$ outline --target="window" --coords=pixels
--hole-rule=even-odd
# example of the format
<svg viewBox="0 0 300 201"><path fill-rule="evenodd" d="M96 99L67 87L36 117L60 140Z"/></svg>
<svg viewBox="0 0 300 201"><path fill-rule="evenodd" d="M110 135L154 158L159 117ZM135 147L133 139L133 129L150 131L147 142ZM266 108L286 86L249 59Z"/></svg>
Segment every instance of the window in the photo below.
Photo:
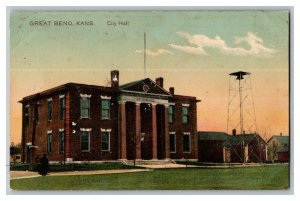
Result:
<svg viewBox="0 0 300 201"><path fill-rule="evenodd" d="M60 109L60 118L62 121L65 117L65 102L66 100L64 95L61 95L59 99Z"/></svg>
<svg viewBox="0 0 300 201"><path fill-rule="evenodd" d="M108 132L103 132L101 133L102 147L102 151L109 151L110 149L110 133Z"/></svg>
<svg viewBox="0 0 300 201"><path fill-rule="evenodd" d="M188 106L183 106L182 109L182 121L184 124L188 122L188 116L189 110L188 112L189 108Z"/></svg>
<svg viewBox="0 0 300 201"><path fill-rule="evenodd" d="M171 132L169 133L170 135L170 153L175 153L176 151L176 139L175 132Z"/></svg>
<svg viewBox="0 0 300 201"><path fill-rule="evenodd" d="M48 153L51 153L52 152L53 140L53 136L52 132L48 132L48 141L47 139L48 144L47 142L48 145L47 149Z"/></svg>
<svg viewBox="0 0 300 201"><path fill-rule="evenodd" d="M90 142L88 141L90 141L89 137L90 139L90 133L86 131L82 131L81 134L81 151L89 151Z"/></svg>
<svg viewBox="0 0 300 201"><path fill-rule="evenodd" d="M175 109L174 105L170 105L168 109L169 117L169 123L173 123L174 121L174 107Z"/></svg>
<svg viewBox="0 0 300 201"><path fill-rule="evenodd" d="M39 121L39 105L38 104L40 103L36 103L34 113L34 119L37 124Z"/></svg>
<svg viewBox="0 0 300 201"><path fill-rule="evenodd" d="M184 132L183 135L183 152L188 153L190 152L190 133L188 132Z"/></svg>
<svg viewBox="0 0 300 201"><path fill-rule="evenodd" d="M110 117L110 100L106 99L102 99L101 103L102 113L101 112L102 116L102 119L109 119Z"/></svg>
<svg viewBox="0 0 300 201"><path fill-rule="evenodd" d="M51 121L52 119L52 109L53 111L52 99L48 99L48 121Z"/></svg>
<svg viewBox="0 0 300 201"><path fill-rule="evenodd" d="M90 98L88 97L81 97L81 103L80 101L81 109L81 118L89 118L90 110Z"/></svg>
<svg viewBox="0 0 300 201"><path fill-rule="evenodd" d="M29 105L26 105L24 109L24 122L25 126L28 126L29 124Z"/></svg>
<svg viewBox="0 0 300 201"><path fill-rule="evenodd" d="M64 131L59 131L59 152L64 152Z"/></svg>

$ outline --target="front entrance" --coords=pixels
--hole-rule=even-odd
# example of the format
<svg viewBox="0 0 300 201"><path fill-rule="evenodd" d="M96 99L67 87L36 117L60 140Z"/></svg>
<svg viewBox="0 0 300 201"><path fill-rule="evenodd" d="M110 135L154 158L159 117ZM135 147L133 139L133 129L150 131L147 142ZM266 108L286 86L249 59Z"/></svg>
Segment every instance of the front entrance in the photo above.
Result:
<svg viewBox="0 0 300 201"><path fill-rule="evenodd" d="M140 142L140 156L142 160L161 159L165 158L165 107L164 105L154 105L154 106L150 103L142 103L139 105L140 115L140 135L137 135L143 137L143 141L141 141L136 136L136 113L137 107L135 103L131 102L126 102L126 145L127 143L126 150L127 154L126 155L128 160L133 160L137 153L135 153L139 150L138 143Z"/></svg>

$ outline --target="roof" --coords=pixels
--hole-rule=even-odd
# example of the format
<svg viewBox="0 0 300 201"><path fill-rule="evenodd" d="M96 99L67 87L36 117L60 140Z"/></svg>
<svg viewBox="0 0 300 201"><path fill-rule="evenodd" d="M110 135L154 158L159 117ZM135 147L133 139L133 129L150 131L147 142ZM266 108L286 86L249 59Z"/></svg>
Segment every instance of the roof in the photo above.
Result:
<svg viewBox="0 0 300 201"><path fill-rule="evenodd" d="M67 84L60 85L56 87L51 88L38 93L33 94L25 97L20 101L19 102L29 101L37 98L38 99L49 95L57 92L61 92L61 91L65 90L70 87L78 87L94 89L99 90L112 91L116 90L111 87L100 86L94 85L83 84L77 83L65 83Z"/></svg>
<svg viewBox="0 0 300 201"><path fill-rule="evenodd" d="M157 83L153 81L149 78L145 78L145 79L135 81L121 85L119 87L120 90L126 92L143 93L160 95L167 96L171 96L171 94L166 90L160 86L156 84Z"/></svg>
<svg viewBox="0 0 300 201"><path fill-rule="evenodd" d="M224 142L224 145L228 147L228 146L233 145L233 146L237 145L243 141L244 138L244 141L245 145L249 144L251 141L259 137L260 138L262 139L265 144L266 142L257 134L248 134L240 135L242 134L233 136L231 135L232 136L225 141L227 142Z"/></svg>
<svg viewBox="0 0 300 201"><path fill-rule="evenodd" d="M227 140L227 138L231 135L228 135L228 134L224 132L220 132L206 131L199 131L198 134L198 139L201 140L223 140L223 141Z"/></svg>
<svg viewBox="0 0 300 201"><path fill-rule="evenodd" d="M277 151L276 152L276 153L285 152L289 152L289 147L285 146L280 146L282 147L279 147Z"/></svg>
<svg viewBox="0 0 300 201"><path fill-rule="evenodd" d="M271 137L268 141L268 142L272 140L273 139L278 141L282 144L289 144L289 136L287 136L275 135Z"/></svg>

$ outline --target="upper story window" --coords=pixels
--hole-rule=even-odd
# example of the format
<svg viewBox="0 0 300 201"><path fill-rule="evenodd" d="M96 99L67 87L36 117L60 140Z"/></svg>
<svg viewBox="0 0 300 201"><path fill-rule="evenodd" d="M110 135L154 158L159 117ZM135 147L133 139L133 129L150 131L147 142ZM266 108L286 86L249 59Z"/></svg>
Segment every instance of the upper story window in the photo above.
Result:
<svg viewBox="0 0 300 201"><path fill-rule="evenodd" d="M37 102L34 109L34 120L37 124L39 121L39 102Z"/></svg>
<svg viewBox="0 0 300 201"><path fill-rule="evenodd" d="M59 106L60 110L60 118L62 121L65 117L65 112L66 102L65 95L60 95L59 98L59 104L60 108Z"/></svg>
<svg viewBox="0 0 300 201"><path fill-rule="evenodd" d="M110 117L110 99L102 99L101 102L101 111L102 119L109 119Z"/></svg>
<svg viewBox="0 0 300 201"><path fill-rule="evenodd" d="M174 123L175 117L175 113L174 112L175 106L174 105L170 105L168 108L169 119L169 123Z"/></svg>
<svg viewBox="0 0 300 201"><path fill-rule="evenodd" d="M188 120L189 118L188 119L189 115L189 104L182 104L182 123L186 124L187 122L188 124Z"/></svg>
<svg viewBox="0 0 300 201"><path fill-rule="evenodd" d="M91 95L81 94L80 106L81 108L81 118L89 118L90 116L90 99Z"/></svg>
<svg viewBox="0 0 300 201"><path fill-rule="evenodd" d="M51 98L47 100L48 106L48 113L47 118L48 116L48 121L51 121L52 120L53 106L52 102L52 98Z"/></svg>
<svg viewBox="0 0 300 201"><path fill-rule="evenodd" d="M24 109L24 122L25 126L28 126L29 124L29 105L26 105Z"/></svg>

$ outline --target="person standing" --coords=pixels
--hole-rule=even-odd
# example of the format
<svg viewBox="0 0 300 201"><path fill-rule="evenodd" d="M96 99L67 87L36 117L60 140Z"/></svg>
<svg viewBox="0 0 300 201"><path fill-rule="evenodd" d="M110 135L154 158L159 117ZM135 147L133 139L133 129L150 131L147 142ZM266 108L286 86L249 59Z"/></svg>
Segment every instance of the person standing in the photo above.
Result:
<svg viewBox="0 0 300 201"><path fill-rule="evenodd" d="M43 154L43 156L40 160L40 163L39 174L43 176L46 176L49 170L49 164L48 159L46 154Z"/></svg>

